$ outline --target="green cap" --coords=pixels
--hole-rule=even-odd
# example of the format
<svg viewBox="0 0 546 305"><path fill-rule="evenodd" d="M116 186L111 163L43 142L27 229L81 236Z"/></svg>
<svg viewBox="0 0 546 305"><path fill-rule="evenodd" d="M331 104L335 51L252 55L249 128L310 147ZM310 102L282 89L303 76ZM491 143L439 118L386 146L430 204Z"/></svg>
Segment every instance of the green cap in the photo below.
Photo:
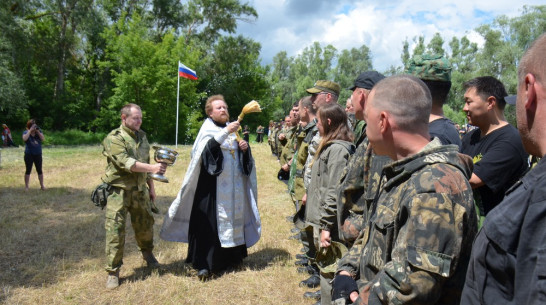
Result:
<svg viewBox="0 0 546 305"><path fill-rule="evenodd" d="M315 260L318 267L322 273L330 273L332 274L336 272L337 266L339 261L348 251L347 247L343 244L339 242L332 241L330 247L322 248L317 252Z"/></svg>
<svg viewBox="0 0 546 305"><path fill-rule="evenodd" d="M325 80L317 80L313 87L306 90L309 94L314 94L322 92L327 92L337 95L335 96L339 96L341 88L339 84L331 81Z"/></svg>
<svg viewBox="0 0 546 305"><path fill-rule="evenodd" d="M408 67L406 73L410 74L423 80L440 81L451 82L451 73L452 69L451 64L447 58L443 56L436 54L424 54L422 55L417 55L410 59Z"/></svg>

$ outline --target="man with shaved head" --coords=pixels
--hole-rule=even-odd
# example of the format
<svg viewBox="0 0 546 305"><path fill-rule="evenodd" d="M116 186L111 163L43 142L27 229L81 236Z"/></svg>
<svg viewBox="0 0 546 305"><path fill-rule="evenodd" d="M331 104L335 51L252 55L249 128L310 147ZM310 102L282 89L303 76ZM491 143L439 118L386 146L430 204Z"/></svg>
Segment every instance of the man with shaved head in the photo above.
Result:
<svg viewBox="0 0 546 305"><path fill-rule="evenodd" d="M442 145L437 137L431 141L428 128L430 111L432 102L430 92L424 83L414 76L401 75L387 78L376 84L371 91L365 107L364 118L367 124L366 133L371 146L376 154L389 156L394 162L383 167L382 175L387 179L382 182L373 204L372 215L367 225L348 253L339 261L336 275L332 284L332 299L338 304L459 304L472 242L477 230L477 219L472 197L472 190L468 181L471 174L471 158L459 153L455 145Z"/></svg>

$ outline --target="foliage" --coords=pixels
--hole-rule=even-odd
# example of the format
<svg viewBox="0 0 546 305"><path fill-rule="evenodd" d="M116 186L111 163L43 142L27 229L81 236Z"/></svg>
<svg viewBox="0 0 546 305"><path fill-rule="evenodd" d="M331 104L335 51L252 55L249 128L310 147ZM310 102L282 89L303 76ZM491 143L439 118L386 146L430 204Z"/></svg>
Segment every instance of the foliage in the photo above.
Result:
<svg viewBox="0 0 546 305"><path fill-rule="evenodd" d="M44 131L45 140L44 145L85 145L100 144L107 134L103 132L85 132L80 130L74 129L69 129L62 131Z"/></svg>
<svg viewBox="0 0 546 305"><path fill-rule="evenodd" d="M252 5L238 0L122 0L31 0L26 1L3 1L0 8L0 120L15 129L22 128L28 118L36 118L44 129L53 131L76 130L105 133L119 125L119 110L124 103L132 102L141 105L144 115L143 129L148 132L152 141L173 143L176 123L177 84L176 69L179 60L198 72L199 81L180 79L178 143L190 143L197 132L204 116L203 105L209 94L223 94L228 102L233 119L247 102L253 99L260 101L263 113L250 115L245 120L252 130L272 119L280 120L318 79L338 81L342 88L348 88L360 72L373 69L371 52L368 46L342 50L316 42L304 48L300 54L290 58L284 50L275 56L271 65L260 65L261 44L243 36L234 36L238 22L252 22L259 16ZM517 81L516 68L520 57L532 41L546 30L546 6L524 6L519 17L498 16L493 22L479 26L475 31L483 38L484 44L480 47L465 36L451 38L448 42L439 32L428 40L423 35L402 41L402 66L392 65L383 74L390 75L402 73L409 57L426 52L445 54L453 64L452 87L447 104L452 111L447 111L454 121L460 120L459 113L462 106L462 83L476 76L492 75L502 80L510 94L515 94ZM338 101L343 102L351 92L343 89ZM507 111L508 120L513 121L513 114Z"/></svg>

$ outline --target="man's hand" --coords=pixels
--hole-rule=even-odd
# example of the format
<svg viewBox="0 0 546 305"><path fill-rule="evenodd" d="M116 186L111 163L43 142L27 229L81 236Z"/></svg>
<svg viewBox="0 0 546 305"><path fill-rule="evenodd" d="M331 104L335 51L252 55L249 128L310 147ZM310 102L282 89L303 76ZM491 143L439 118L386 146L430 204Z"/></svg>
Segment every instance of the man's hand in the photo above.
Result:
<svg viewBox="0 0 546 305"><path fill-rule="evenodd" d="M338 275L336 275L332 283L332 301L339 299L344 299L352 303L359 297L358 291L358 287L355 280L345 271L341 271Z"/></svg>
<svg viewBox="0 0 546 305"><path fill-rule="evenodd" d="M326 248L330 246L331 244L331 240L330 231L324 230L322 230L320 234L320 244L322 248Z"/></svg>
<svg viewBox="0 0 546 305"><path fill-rule="evenodd" d="M226 127L229 133L232 133L236 131L240 128L240 123L238 121L234 121L234 122L229 123Z"/></svg>
<svg viewBox="0 0 546 305"><path fill-rule="evenodd" d="M290 164L285 164L281 166L281 169L286 172L289 171L290 166L288 165Z"/></svg>
<svg viewBox="0 0 546 305"><path fill-rule="evenodd" d="M305 205L307 200L307 194L305 193L302 198L301 203L303 205Z"/></svg>
<svg viewBox="0 0 546 305"><path fill-rule="evenodd" d="M159 163L151 165L153 168L153 169L152 173L162 175L166 172L167 164L165 163Z"/></svg>
<svg viewBox="0 0 546 305"><path fill-rule="evenodd" d="M278 139L282 141L282 139L283 141L286 137L284 133L282 133L278 135Z"/></svg>
<svg viewBox="0 0 546 305"><path fill-rule="evenodd" d="M239 144L239 148L244 152L246 152L248 148L249 147L247 142L243 140L242 140L237 144Z"/></svg>

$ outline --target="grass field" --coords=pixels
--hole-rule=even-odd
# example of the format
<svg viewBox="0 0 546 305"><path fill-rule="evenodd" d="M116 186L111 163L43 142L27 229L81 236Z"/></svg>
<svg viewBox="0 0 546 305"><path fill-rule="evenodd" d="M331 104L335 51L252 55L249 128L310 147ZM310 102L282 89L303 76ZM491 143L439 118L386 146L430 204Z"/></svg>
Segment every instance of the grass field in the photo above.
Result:
<svg viewBox="0 0 546 305"><path fill-rule="evenodd" d="M87 146L43 148L43 162L46 191L40 191L35 169L31 176L31 189L25 193L23 178L24 173L23 148L1 149L0 189L0 302L6 304L256 304L313 304L301 296L306 290L297 284L308 276L296 272L294 257L302 246L297 241L288 241L291 225L284 218L294 211L284 184L275 178L279 165L266 144L251 144L256 162L258 178L259 207L262 220L262 239L249 250L249 254L241 267L204 283L197 280L196 271L184 263L188 245L163 241L158 236L164 215L179 189L189 161L190 146L178 146L180 155L176 164L167 170L168 184L156 182L157 204L162 213L155 216L155 254L163 267L159 270L149 270L140 256L129 223L125 248L124 265L121 270L121 287L109 292L104 288L106 277L104 269L104 212L90 202L90 193L99 182L106 163L99 146Z"/></svg>

